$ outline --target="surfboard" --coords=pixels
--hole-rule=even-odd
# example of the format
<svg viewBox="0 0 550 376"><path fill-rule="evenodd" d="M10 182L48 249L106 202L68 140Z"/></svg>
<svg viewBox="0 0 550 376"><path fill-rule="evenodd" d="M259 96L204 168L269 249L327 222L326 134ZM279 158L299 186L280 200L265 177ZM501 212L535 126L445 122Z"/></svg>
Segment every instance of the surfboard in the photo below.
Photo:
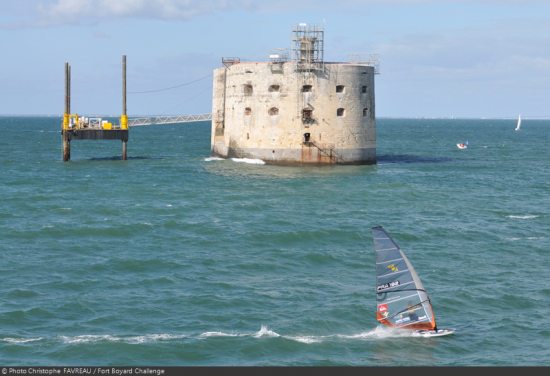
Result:
<svg viewBox="0 0 550 376"><path fill-rule="evenodd" d="M446 335L453 334L456 329L440 329L436 330L417 330L416 333L417 334L424 337L433 337L442 336Z"/></svg>
<svg viewBox="0 0 550 376"><path fill-rule="evenodd" d="M373 227L372 231L376 263L376 276L377 316L378 322L397 329L413 329L420 335L428 337L448 335L454 333L456 329L438 329L429 297L418 275L410 262L399 247L382 227Z"/></svg>

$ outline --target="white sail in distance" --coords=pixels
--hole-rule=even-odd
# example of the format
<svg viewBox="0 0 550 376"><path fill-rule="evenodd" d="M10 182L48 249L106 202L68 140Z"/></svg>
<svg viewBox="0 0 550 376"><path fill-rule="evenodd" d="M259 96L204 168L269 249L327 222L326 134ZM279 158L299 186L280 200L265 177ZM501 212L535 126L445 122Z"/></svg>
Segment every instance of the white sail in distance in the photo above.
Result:
<svg viewBox="0 0 550 376"><path fill-rule="evenodd" d="M518 131L520 130L521 122L521 115L520 113L518 120L517 126L515 130Z"/></svg>

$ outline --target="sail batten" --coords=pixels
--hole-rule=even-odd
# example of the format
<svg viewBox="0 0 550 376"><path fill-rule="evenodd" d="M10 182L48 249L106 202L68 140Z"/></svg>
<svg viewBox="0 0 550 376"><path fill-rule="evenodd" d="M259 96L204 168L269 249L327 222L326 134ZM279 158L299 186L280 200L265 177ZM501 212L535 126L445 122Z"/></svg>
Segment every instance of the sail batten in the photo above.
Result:
<svg viewBox="0 0 550 376"><path fill-rule="evenodd" d="M435 320L428 296L421 281L411 263L398 246L382 227L374 227L372 230L376 261L377 319L386 325L397 328L420 329L432 329L436 327ZM403 293L407 290L416 292L412 294Z"/></svg>

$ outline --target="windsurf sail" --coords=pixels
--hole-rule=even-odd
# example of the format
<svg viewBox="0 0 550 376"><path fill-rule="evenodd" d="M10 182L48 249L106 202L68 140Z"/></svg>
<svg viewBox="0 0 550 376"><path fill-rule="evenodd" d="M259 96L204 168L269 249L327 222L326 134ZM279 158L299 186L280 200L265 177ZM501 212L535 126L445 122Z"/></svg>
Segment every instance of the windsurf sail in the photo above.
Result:
<svg viewBox="0 0 550 376"><path fill-rule="evenodd" d="M521 122L521 115L520 113L518 120L517 126L515 130L517 131L520 130Z"/></svg>
<svg viewBox="0 0 550 376"><path fill-rule="evenodd" d="M416 272L407 258L393 240L382 227L373 227L372 231L376 260L377 317L378 321L393 328L412 329L436 329L436 323L428 296Z"/></svg>
<svg viewBox="0 0 550 376"><path fill-rule="evenodd" d="M467 141L465 145L468 146L469 145L469 141Z"/></svg>

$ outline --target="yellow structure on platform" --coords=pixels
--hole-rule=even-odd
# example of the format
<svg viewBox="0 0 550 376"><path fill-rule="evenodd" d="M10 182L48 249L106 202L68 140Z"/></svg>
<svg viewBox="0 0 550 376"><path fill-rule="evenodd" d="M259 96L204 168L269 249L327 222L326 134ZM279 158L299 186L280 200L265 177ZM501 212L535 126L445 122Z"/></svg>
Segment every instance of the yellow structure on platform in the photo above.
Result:
<svg viewBox="0 0 550 376"><path fill-rule="evenodd" d="M103 125L103 129L108 129L108 130L112 129L112 123L104 123Z"/></svg>
<svg viewBox="0 0 550 376"><path fill-rule="evenodd" d="M128 129L128 116L126 115L122 115L120 120L121 122L121 129Z"/></svg>
<svg viewBox="0 0 550 376"><path fill-rule="evenodd" d="M63 121L63 129L69 129L69 116L71 115L67 114L64 114Z"/></svg>

